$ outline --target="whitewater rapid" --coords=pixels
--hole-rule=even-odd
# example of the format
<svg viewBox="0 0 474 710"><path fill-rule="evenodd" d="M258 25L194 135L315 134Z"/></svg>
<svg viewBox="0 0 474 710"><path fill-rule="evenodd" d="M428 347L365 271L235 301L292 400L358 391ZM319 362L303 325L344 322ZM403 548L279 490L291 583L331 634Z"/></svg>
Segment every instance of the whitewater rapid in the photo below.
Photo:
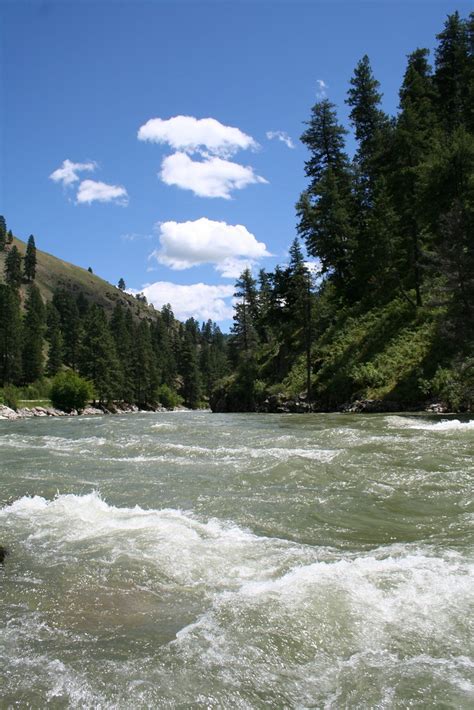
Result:
<svg viewBox="0 0 474 710"><path fill-rule="evenodd" d="M1 429L0 448L3 496L10 496L0 510L0 541L7 538L11 553L0 577L2 587L0 653L3 706L60 707L335 708L470 707L474 701L472 507L473 421L414 417L193 415L178 418L165 415L89 421L82 425L61 420L58 429L43 421L11 423Z"/></svg>

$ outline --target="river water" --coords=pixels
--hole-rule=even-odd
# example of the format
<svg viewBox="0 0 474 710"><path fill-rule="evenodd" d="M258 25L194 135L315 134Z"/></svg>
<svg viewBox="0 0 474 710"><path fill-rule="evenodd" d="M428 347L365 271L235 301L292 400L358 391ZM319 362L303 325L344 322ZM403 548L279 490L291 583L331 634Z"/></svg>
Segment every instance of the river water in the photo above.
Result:
<svg viewBox="0 0 474 710"><path fill-rule="evenodd" d="M472 517L474 421L426 416L390 415L218 415L198 411L89 418L39 419L0 423L0 541L11 550L0 573L0 708L108 708L470 708L474 707Z"/></svg>

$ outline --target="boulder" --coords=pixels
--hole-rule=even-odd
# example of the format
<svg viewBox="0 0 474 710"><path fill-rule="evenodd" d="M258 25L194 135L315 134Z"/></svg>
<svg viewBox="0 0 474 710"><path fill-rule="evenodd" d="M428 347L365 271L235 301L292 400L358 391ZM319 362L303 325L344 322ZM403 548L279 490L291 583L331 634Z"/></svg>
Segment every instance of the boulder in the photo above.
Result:
<svg viewBox="0 0 474 710"><path fill-rule="evenodd" d="M17 419L20 417L19 413L5 405L0 405L0 417L1 419L5 419L12 420Z"/></svg>

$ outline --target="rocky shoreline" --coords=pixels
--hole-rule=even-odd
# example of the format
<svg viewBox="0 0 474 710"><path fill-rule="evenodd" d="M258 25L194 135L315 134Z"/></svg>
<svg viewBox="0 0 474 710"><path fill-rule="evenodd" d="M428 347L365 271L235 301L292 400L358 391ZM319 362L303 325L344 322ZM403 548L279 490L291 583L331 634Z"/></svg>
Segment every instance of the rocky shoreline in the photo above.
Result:
<svg viewBox="0 0 474 710"><path fill-rule="evenodd" d="M54 417L77 416L93 416L111 414L126 414L150 412L189 411L186 407L177 407L170 409L160 406L141 409L136 405L121 403L112 405L99 407L89 406L80 411L74 410L67 412L51 407L43 407L39 406L30 408L21 408L15 410L4 405L0 405L0 420L12 420L25 419L35 417Z"/></svg>
<svg viewBox="0 0 474 710"><path fill-rule="evenodd" d="M267 413L328 413L332 412L351 413L380 413L409 412L446 413L450 411L446 404L439 402L423 402L413 406L404 406L399 402L377 399L361 399L346 403L334 408L323 407L320 403L307 402L306 392L292 397L286 397L282 394L275 394L268 397L258 406L257 411Z"/></svg>

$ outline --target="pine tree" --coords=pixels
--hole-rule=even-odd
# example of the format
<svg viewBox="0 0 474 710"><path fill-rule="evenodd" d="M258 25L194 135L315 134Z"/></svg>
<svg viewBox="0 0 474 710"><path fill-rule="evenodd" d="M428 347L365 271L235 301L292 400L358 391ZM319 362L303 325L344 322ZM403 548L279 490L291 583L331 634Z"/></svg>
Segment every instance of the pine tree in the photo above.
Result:
<svg viewBox="0 0 474 710"><path fill-rule="evenodd" d="M110 402L116 399L120 390L121 369L117 355L114 341L110 332L105 314L102 308L95 304L90 309L84 321L84 333L79 354L79 371L81 375L93 382L96 394L100 402Z"/></svg>
<svg viewBox="0 0 474 710"><path fill-rule="evenodd" d="M184 333L184 338L181 351L180 366L182 381L181 393L186 406L193 409L198 407L202 397L201 388L201 383L198 365L197 350L195 339L192 330L188 328Z"/></svg>
<svg viewBox="0 0 474 710"><path fill-rule="evenodd" d="M135 401L142 406L155 403L157 398L158 376L152 345L150 329L148 323L144 320L134 327L132 366L132 370L134 378L134 395Z"/></svg>
<svg viewBox="0 0 474 710"><path fill-rule="evenodd" d="M9 245L12 244L13 240L13 234L10 228L7 233L6 243Z"/></svg>
<svg viewBox="0 0 474 710"><path fill-rule="evenodd" d="M336 283L342 294L346 291L351 281L351 267L354 234L353 223L352 177L348 158L344 150L344 137L347 131L338 123L334 105L326 100L313 105L309 127L301 138L310 150L311 157L305 164L305 172L310 181L309 187L303 192L297 205L298 232L304 239L309 254L320 259L323 273L329 275Z"/></svg>
<svg viewBox="0 0 474 710"><path fill-rule="evenodd" d="M439 110L445 130L451 132L467 121L472 117L472 108L469 104L469 74L470 70L469 53L469 36L467 23L461 19L457 11L447 18L443 31L437 35L438 43L436 50L435 72L434 79L437 90Z"/></svg>
<svg viewBox="0 0 474 710"><path fill-rule="evenodd" d="M47 330L46 337L49 345L48 352L48 359L46 369L47 376L54 376L60 371L63 360L63 339L60 324L60 315L53 303L49 302L46 307L46 316Z"/></svg>
<svg viewBox="0 0 474 710"><path fill-rule="evenodd" d="M133 402L134 397L133 388L133 377L131 364L133 356L133 323L131 315L129 311L125 312L121 304L117 303L113 312L110 323L110 327L115 343L117 354L120 362L122 374L120 385L119 397L122 401L129 402Z"/></svg>
<svg viewBox="0 0 474 710"><path fill-rule="evenodd" d="M25 306L25 313L23 321L23 337L22 360L23 382L29 383L39 379L43 374L44 367L43 346L43 341L45 330L45 307L40 294L39 289L34 285L30 285L29 291Z"/></svg>
<svg viewBox="0 0 474 710"><path fill-rule="evenodd" d="M20 303L18 295L13 289L8 286L0 284L0 385L2 386L8 383L19 384L21 380L21 358L22 336L22 327L20 311Z"/></svg>
<svg viewBox="0 0 474 710"><path fill-rule="evenodd" d="M33 234L28 239L26 251L24 259L24 274L27 281L30 282L35 279L36 271L37 259L35 242Z"/></svg>
<svg viewBox="0 0 474 710"><path fill-rule="evenodd" d="M232 327L231 348L237 355L242 352L247 355L255 351L258 341L257 325L258 321L258 299L255 280L252 276L250 269L246 268L237 281L235 286L236 290L234 295L237 300L235 307L234 322Z"/></svg>
<svg viewBox="0 0 474 710"><path fill-rule="evenodd" d="M3 251L5 247L7 237L7 233L5 217L2 215L0 215L0 251Z"/></svg>
<svg viewBox="0 0 474 710"><path fill-rule="evenodd" d="M373 75L368 56L366 54L356 66L346 102L351 108L349 116L355 132L355 136L359 146L356 156L356 163L359 173L359 178L364 195L364 202L370 205L372 194L376 180L384 169L384 163L390 131L390 124L387 116L380 108L382 95L378 90L380 85Z"/></svg>
<svg viewBox="0 0 474 710"><path fill-rule="evenodd" d="M118 288L123 291L126 289L126 285L124 279L122 278L120 278L118 282Z"/></svg>
<svg viewBox="0 0 474 710"><path fill-rule="evenodd" d="M430 66L428 62L428 49L419 49L408 56L408 63L400 93L400 114L397 120L394 137L393 166L390 178L392 192L395 200L400 243L396 245L397 256L395 265L403 288L408 289L414 288L416 305L422 305L422 258L423 248L421 211L419 199L419 175L420 167L429 157L435 143L437 132L437 119L435 109L436 95Z"/></svg>
<svg viewBox="0 0 474 710"><path fill-rule="evenodd" d="M81 336L81 319L76 301L72 295L67 291L63 289L59 289L54 293L52 301L60 316L63 341L63 347L64 363L75 370L77 366L79 345Z"/></svg>
<svg viewBox="0 0 474 710"><path fill-rule="evenodd" d="M356 207L355 240L353 255L354 284L353 299L358 300L363 298L370 301L379 300L381 293L379 286L383 283L387 270L387 264L394 249L392 242L393 235L383 227L391 220L393 211L390 194L387 190L386 179L392 156L392 126L387 116L380 108L382 95L378 90L380 85L373 75L368 56L366 54L356 66L346 102L351 107L350 118L359 145L354 159Z"/></svg>
<svg viewBox="0 0 474 710"><path fill-rule="evenodd" d="M5 279L8 285L9 285L13 288L18 288L22 282L22 271L21 267L22 263L22 258L19 251L15 245L14 245L7 254L5 261Z"/></svg>

